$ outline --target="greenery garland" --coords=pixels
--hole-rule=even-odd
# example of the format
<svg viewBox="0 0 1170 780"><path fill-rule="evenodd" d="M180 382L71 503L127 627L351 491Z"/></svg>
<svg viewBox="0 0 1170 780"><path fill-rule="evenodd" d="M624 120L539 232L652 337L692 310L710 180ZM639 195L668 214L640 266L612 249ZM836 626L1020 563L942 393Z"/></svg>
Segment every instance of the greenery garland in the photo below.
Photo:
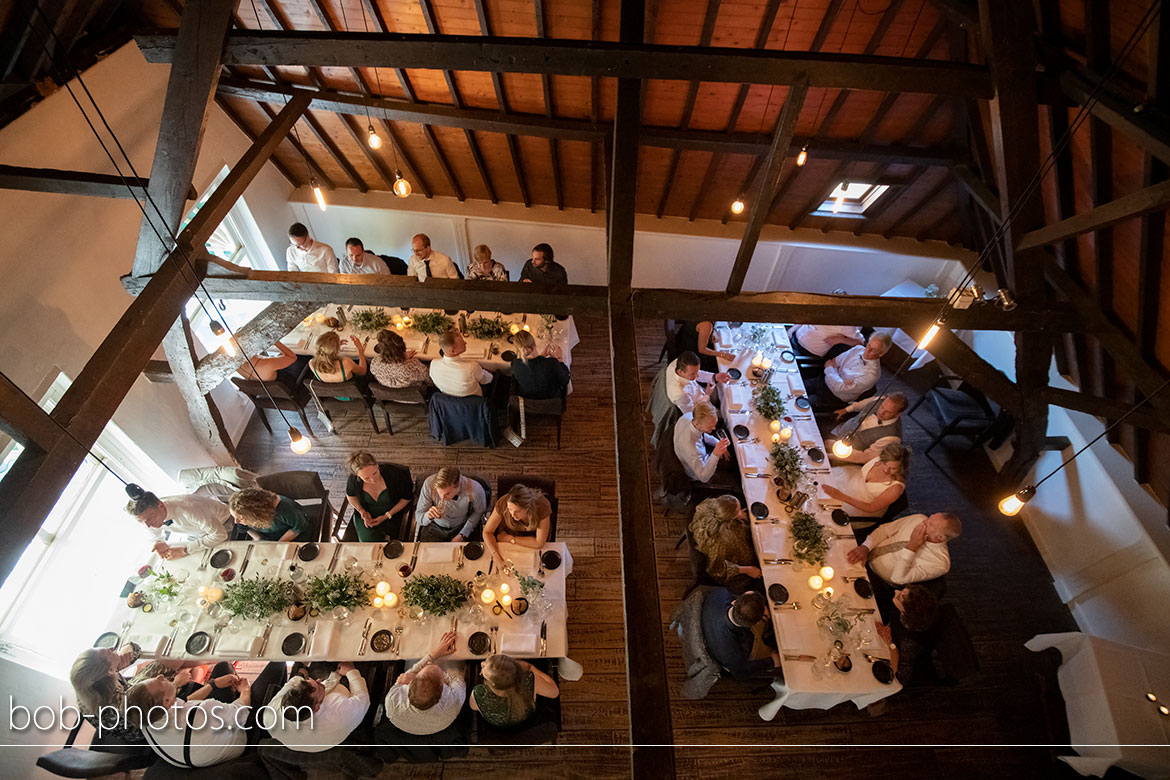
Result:
<svg viewBox="0 0 1170 780"><path fill-rule="evenodd" d="M256 578L254 579L242 579L225 587L221 605L230 614L252 620L262 620L276 613L284 611L296 601L299 594L293 583L272 578Z"/></svg>
<svg viewBox="0 0 1170 780"><path fill-rule="evenodd" d="M759 348L772 347L776 345L772 336L772 327L765 325L756 325L751 328L748 337L748 342L753 346Z"/></svg>
<svg viewBox="0 0 1170 780"><path fill-rule="evenodd" d="M803 474L803 466L799 452L792 446L781 442L773 443L770 455L774 471L774 477L776 484L790 490L794 488Z"/></svg>
<svg viewBox="0 0 1170 780"><path fill-rule="evenodd" d="M420 333L437 336L444 333L453 327L454 323L453 319L440 311L412 314L412 327Z"/></svg>
<svg viewBox="0 0 1170 780"><path fill-rule="evenodd" d="M376 332L391 326L391 317L384 309L378 308L356 310L350 316L349 321L352 329L359 332L368 333Z"/></svg>
<svg viewBox="0 0 1170 780"><path fill-rule="evenodd" d="M151 602L170 601L179 596L180 583L176 580L172 574L162 569L158 570L149 569L149 575L152 580L145 588Z"/></svg>
<svg viewBox="0 0 1170 780"><path fill-rule="evenodd" d="M467 321L467 334L473 337L484 340L492 340L506 337L509 333L509 325L498 316L491 319L480 316Z"/></svg>
<svg viewBox="0 0 1170 780"><path fill-rule="evenodd" d="M343 607L351 610L370 604L371 596L374 586L359 575L346 573L336 573L311 578L307 581L305 594L306 602L323 612Z"/></svg>
<svg viewBox="0 0 1170 780"><path fill-rule="evenodd" d="M760 384L753 393L753 405L757 412L768 420L779 420L786 414L786 408L782 394L779 388L765 381Z"/></svg>
<svg viewBox="0 0 1170 780"><path fill-rule="evenodd" d="M401 594L403 602L407 605L421 608L425 613L436 616L442 616L455 611L463 606L468 598L468 589L465 583L448 575L416 575L407 579L402 588Z"/></svg>
<svg viewBox="0 0 1170 780"><path fill-rule="evenodd" d="M517 579L524 596L528 596L544 591L545 583L537 577L517 574Z"/></svg>
<svg viewBox="0 0 1170 780"><path fill-rule="evenodd" d="M813 515L805 512L795 512L790 525L790 531L793 547L793 556L797 559L815 566L824 566L830 544L829 536L826 530L816 519Z"/></svg>

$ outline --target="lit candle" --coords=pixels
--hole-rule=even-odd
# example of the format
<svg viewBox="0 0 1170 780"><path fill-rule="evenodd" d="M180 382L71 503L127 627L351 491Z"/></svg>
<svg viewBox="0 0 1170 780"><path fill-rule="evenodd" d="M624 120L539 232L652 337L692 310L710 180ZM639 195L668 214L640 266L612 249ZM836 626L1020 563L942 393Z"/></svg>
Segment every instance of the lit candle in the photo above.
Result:
<svg viewBox="0 0 1170 780"><path fill-rule="evenodd" d="M222 598L223 592L221 588L213 587L206 590L205 596L209 602L213 603L218 601Z"/></svg>
<svg viewBox="0 0 1170 780"><path fill-rule="evenodd" d="M527 323L522 326L522 330L526 332L530 332L530 327Z"/></svg>
<svg viewBox="0 0 1170 780"><path fill-rule="evenodd" d="M819 573L823 580L827 582L832 580L835 573L833 568L826 565L820 569Z"/></svg>
<svg viewBox="0 0 1170 780"><path fill-rule="evenodd" d="M520 331L520 327L516 323L511 324L509 329L511 334L515 335Z"/></svg>
<svg viewBox="0 0 1170 780"><path fill-rule="evenodd" d="M400 330L404 329L404 324L401 320L395 323L395 325L396 329Z"/></svg>
<svg viewBox="0 0 1170 780"><path fill-rule="evenodd" d="M824 586L824 582L821 576L817 575L812 575L808 581L809 587L813 590L820 590Z"/></svg>
<svg viewBox="0 0 1170 780"><path fill-rule="evenodd" d="M760 367L763 361L763 357L762 353L757 352L750 363L754 367Z"/></svg>
<svg viewBox="0 0 1170 780"><path fill-rule="evenodd" d="M766 369L770 369L772 367L773 361L770 357L765 357L762 362L762 368Z"/></svg>
<svg viewBox="0 0 1170 780"><path fill-rule="evenodd" d="M384 596L390 591L390 586L388 582L384 581L379 581L376 585L375 590L378 596Z"/></svg>
<svg viewBox="0 0 1170 780"><path fill-rule="evenodd" d="M202 596L206 593L207 589L206 586L200 586L198 589L198 593L201 597ZM1150 699L1153 700L1155 699Z"/></svg>
<svg viewBox="0 0 1170 780"><path fill-rule="evenodd" d="M1146 697L1149 701L1154 702L1158 701L1157 700L1157 696L1153 693L1151 692L1147 692Z"/></svg>
<svg viewBox="0 0 1170 780"><path fill-rule="evenodd" d="M781 433L774 433L770 436L773 443L779 443L781 439Z"/></svg>
<svg viewBox="0 0 1170 780"><path fill-rule="evenodd" d="M834 594L834 589L831 587L826 587L822 592L825 598L831 598Z"/></svg>
<svg viewBox="0 0 1170 780"><path fill-rule="evenodd" d="M1160 705L1158 709L1160 713L1164 716L1170 716L1170 708L1164 705Z"/></svg>
<svg viewBox="0 0 1170 780"><path fill-rule="evenodd" d="M505 594L510 593L510 587L508 583L502 583L499 587L500 593Z"/></svg>
<svg viewBox="0 0 1170 780"><path fill-rule="evenodd" d="M409 316L404 316L403 321L404 325L410 327L413 323L413 318Z"/></svg>
<svg viewBox="0 0 1170 780"><path fill-rule="evenodd" d="M398 597L396 593L390 592L383 597L384 604L388 608L392 608L397 605L398 601Z"/></svg>
<svg viewBox="0 0 1170 780"><path fill-rule="evenodd" d="M481 595L481 601L486 604L490 604L495 600L496 596L494 591L490 589L485 589Z"/></svg>
<svg viewBox="0 0 1170 780"><path fill-rule="evenodd" d="M323 313L320 313L316 314L316 321L319 322L324 322L325 320L325 316Z"/></svg>
<svg viewBox="0 0 1170 780"><path fill-rule="evenodd" d="M783 426L779 433L780 438L785 441L788 441L791 437L793 433L793 428L790 426Z"/></svg>
<svg viewBox="0 0 1170 780"><path fill-rule="evenodd" d="M373 600L373 606L380 609L384 606L384 602L381 596L375 596Z"/></svg>
<svg viewBox="0 0 1170 780"><path fill-rule="evenodd" d="M774 432L779 432L783 424L778 420L772 420L769 424L770 430Z"/></svg>
<svg viewBox="0 0 1170 780"><path fill-rule="evenodd" d="M505 594L500 597L500 601L502 605L506 607L510 604L512 600L511 596Z"/></svg>

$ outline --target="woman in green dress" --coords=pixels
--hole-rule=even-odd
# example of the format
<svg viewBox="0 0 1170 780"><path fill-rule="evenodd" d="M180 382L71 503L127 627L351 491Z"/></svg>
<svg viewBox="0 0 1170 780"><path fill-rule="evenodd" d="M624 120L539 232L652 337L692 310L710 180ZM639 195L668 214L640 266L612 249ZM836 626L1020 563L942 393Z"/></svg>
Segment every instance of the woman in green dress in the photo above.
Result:
<svg viewBox="0 0 1170 780"><path fill-rule="evenodd" d="M390 464L379 464L375 457L367 452L355 452L347 460L351 473L347 482L347 501L354 508L353 522L360 542L384 542L399 537L404 519L408 515L403 511L411 501L413 488L408 477L399 469Z"/></svg>
<svg viewBox="0 0 1170 780"><path fill-rule="evenodd" d="M256 540L287 542L302 542L318 541L320 533L319 520L313 521L301 506L291 499L261 488L248 488L234 493L229 502L229 509L236 523L245 527L250 537Z"/></svg>
<svg viewBox="0 0 1170 780"><path fill-rule="evenodd" d="M483 662L482 671L484 682L472 689L471 708L479 712L488 723L498 728L509 728L522 725L531 718L535 711L537 695L556 699L559 695L559 690L552 678L527 662L497 653L489 657Z"/></svg>

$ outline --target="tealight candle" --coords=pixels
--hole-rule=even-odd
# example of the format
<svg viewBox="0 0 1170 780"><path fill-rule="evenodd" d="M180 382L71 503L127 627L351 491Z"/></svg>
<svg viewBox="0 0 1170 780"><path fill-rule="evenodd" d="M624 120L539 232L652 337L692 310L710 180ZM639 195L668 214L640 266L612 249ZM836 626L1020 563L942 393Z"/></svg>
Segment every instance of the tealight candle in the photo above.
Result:
<svg viewBox="0 0 1170 780"><path fill-rule="evenodd" d="M324 322L326 318L324 314L322 313L318 313L315 318L317 322Z"/></svg>
<svg viewBox="0 0 1170 780"><path fill-rule="evenodd" d="M834 594L834 589L831 587L827 587L821 592L827 599L831 598Z"/></svg>
<svg viewBox="0 0 1170 780"><path fill-rule="evenodd" d="M403 321L399 321L395 323L395 325L396 329L401 330L405 327Z"/></svg>
<svg viewBox="0 0 1170 780"><path fill-rule="evenodd" d="M826 565L820 569L819 573L823 580L827 582L833 579L835 573L833 568Z"/></svg>
<svg viewBox="0 0 1170 780"><path fill-rule="evenodd" d="M500 597L500 601L503 606L507 607L512 601L512 597L506 594L505 594Z"/></svg>
<svg viewBox="0 0 1170 780"><path fill-rule="evenodd" d="M202 596L206 593L207 590L206 586L200 586L198 589L198 593L201 597ZM1151 702L1155 699L1151 698Z"/></svg>
<svg viewBox="0 0 1170 780"><path fill-rule="evenodd" d="M384 603L387 608L392 608L397 605L398 601L398 597L396 593L392 592L388 592L383 598Z"/></svg>
<svg viewBox="0 0 1170 780"><path fill-rule="evenodd" d="M527 323L522 326L522 330L526 332L530 332L530 327Z"/></svg>
<svg viewBox="0 0 1170 780"><path fill-rule="evenodd" d="M379 581L376 585L375 590L378 596L384 596L390 591L390 586L388 582L384 581Z"/></svg>
<svg viewBox="0 0 1170 780"><path fill-rule="evenodd" d="M403 325L410 327L413 323L413 318L409 316L404 316L403 321Z"/></svg>
<svg viewBox="0 0 1170 780"><path fill-rule="evenodd" d="M785 441L788 441L791 437L793 433L793 428L790 426L783 426L779 433L780 438Z"/></svg>
<svg viewBox="0 0 1170 780"><path fill-rule="evenodd" d="M773 364L773 360L769 357L765 357L762 362L762 368L766 369L770 369Z"/></svg>
<svg viewBox="0 0 1170 780"><path fill-rule="evenodd" d="M769 424L770 430L774 432L779 432L783 424L778 420L772 420Z"/></svg>
<svg viewBox="0 0 1170 780"><path fill-rule="evenodd" d="M811 575L808 581L809 587L813 590L819 590L825 585L822 577L818 575Z"/></svg>
<svg viewBox="0 0 1170 780"><path fill-rule="evenodd" d="M380 609L384 606L384 602L381 596L376 596L373 600L373 607Z"/></svg>
<svg viewBox="0 0 1170 780"><path fill-rule="evenodd" d="M495 600L496 596L494 591L490 589L485 589L481 595L481 601L486 604L490 604Z"/></svg>
<svg viewBox="0 0 1170 780"><path fill-rule="evenodd" d="M219 601L223 595L222 589L218 587L213 587L206 590L205 596L209 602L213 603Z"/></svg>
<svg viewBox="0 0 1170 780"><path fill-rule="evenodd" d="M754 367L760 367L763 361L763 357L762 353L757 352L750 363Z"/></svg>
<svg viewBox="0 0 1170 780"><path fill-rule="evenodd" d="M499 593L506 594L510 592L510 587L508 583L502 583L499 587Z"/></svg>
<svg viewBox="0 0 1170 780"><path fill-rule="evenodd" d="M520 332L520 326L514 323L510 325L509 332L514 335Z"/></svg>
<svg viewBox="0 0 1170 780"><path fill-rule="evenodd" d="M770 436L773 443L779 443L781 439L781 433L774 433Z"/></svg>

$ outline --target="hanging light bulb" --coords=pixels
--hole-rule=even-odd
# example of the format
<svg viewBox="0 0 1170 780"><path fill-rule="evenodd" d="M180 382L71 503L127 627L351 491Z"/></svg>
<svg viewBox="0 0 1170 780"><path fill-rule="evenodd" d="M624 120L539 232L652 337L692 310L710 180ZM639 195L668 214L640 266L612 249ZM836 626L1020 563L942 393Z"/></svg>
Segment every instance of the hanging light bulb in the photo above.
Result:
<svg viewBox="0 0 1170 780"><path fill-rule="evenodd" d="M1036 493L1036 487L1029 485L1006 497L999 502L999 511L1006 516L1015 516L1022 508Z"/></svg>
<svg viewBox="0 0 1170 780"><path fill-rule="evenodd" d="M807 149L807 144L801 150L797 157L796 164L799 167L803 167L807 161L808 156Z"/></svg>
<svg viewBox="0 0 1170 780"><path fill-rule="evenodd" d="M837 458L846 459L852 455L853 449L848 437L839 439L833 444L832 451Z"/></svg>
<svg viewBox="0 0 1170 780"><path fill-rule="evenodd" d="M925 349L941 329L942 324L945 322L945 318L941 318L932 324L917 345L917 349Z"/></svg>
<svg viewBox="0 0 1170 780"><path fill-rule="evenodd" d="M745 204L742 195L735 199L731 205L731 212L736 215L741 214L745 208Z"/></svg>
<svg viewBox="0 0 1170 780"><path fill-rule="evenodd" d="M210 330L216 338L219 346L227 355L232 356L236 355L236 349L232 339L224 327L220 322L213 320L210 324Z"/></svg>
<svg viewBox="0 0 1170 780"><path fill-rule="evenodd" d="M1017 303L1014 298L1010 290L1005 288L1000 288L997 292L996 299L1001 308L1005 311L1012 311L1017 307Z"/></svg>
<svg viewBox="0 0 1170 780"><path fill-rule="evenodd" d="M412 193L412 187L408 180L403 177L400 170L395 170L395 180L392 187L394 194L401 198L406 198Z"/></svg>
<svg viewBox="0 0 1170 780"><path fill-rule="evenodd" d="M368 127L368 144L371 149L379 149L382 145L382 141L380 137L376 132L371 122Z"/></svg>
<svg viewBox="0 0 1170 780"><path fill-rule="evenodd" d="M314 177L310 181L314 196L322 212L326 211L327 206L323 191Z"/></svg>
<svg viewBox="0 0 1170 780"><path fill-rule="evenodd" d="M289 427L288 434L290 441L290 447L293 452L297 454L305 454L311 449L311 442L308 437L301 434L298 429L294 427Z"/></svg>

